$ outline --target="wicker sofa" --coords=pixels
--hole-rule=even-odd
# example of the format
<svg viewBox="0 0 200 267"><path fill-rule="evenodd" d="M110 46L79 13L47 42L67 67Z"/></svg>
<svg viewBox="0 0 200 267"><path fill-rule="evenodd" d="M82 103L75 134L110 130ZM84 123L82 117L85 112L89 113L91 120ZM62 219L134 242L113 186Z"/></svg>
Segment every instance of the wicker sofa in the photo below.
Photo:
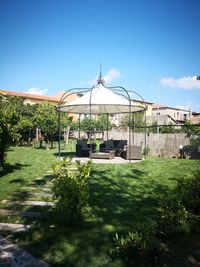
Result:
<svg viewBox="0 0 200 267"><path fill-rule="evenodd" d="M88 144L86 140L77 140L76 149L76 155L80 157L88 157L89 155L89 151L93 151L92 152L96 151L96 144Z"/></svg>
<svg viewBox="0 0 200 267"><path fill-rule="evenodd" d="M127 140L115 140L111 139L106 141L105 141L101 144L100 145L100 152L106 152L113 151L114 149L115 153L115 156L120 156L122 150L124 149L125 145L127 145Z"/></svg>
<svg viewBox="0 0 200 267"><path fill-rule="evenodd" d="M127 146L126 150L123 150L121 153L121 157L128 160L130 159L131 160L141 160L142 158L142 147L140 146Z"/></svg>

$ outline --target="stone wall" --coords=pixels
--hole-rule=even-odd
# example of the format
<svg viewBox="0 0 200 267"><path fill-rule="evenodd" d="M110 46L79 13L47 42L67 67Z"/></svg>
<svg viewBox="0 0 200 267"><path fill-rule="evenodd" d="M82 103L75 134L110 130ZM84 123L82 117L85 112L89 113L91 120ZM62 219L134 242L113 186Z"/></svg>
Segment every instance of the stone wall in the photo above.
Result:
<svg viewBox="0 0 200 267"><path fill-rule="evenodd" d="M146 137L146 146L149 151L150 156L151 155L158 156L158 155L163 156L171 156L169 157L178 156L179 154L179 146L182 145L184 146L189 144L190 142L190 138L184 133L170 133L166 134L148 133ZM143 149L145 145L145 134L143 133L133 133L135 134L131 136L131 144L138 145L142 145ZM129 133L126 131L117 131L111 130L113 131L109 131L109 138L116 139L127 139L129 142Z"/></svg>
<svg viewBox="0 0 200 267"><path fill-rule="evenodd" d="M191 138L186 135L188 134L182 133L171 133L165 134L149 133L146 137L146 146L149 152L149 155L158 156L178 157L179 155L179 146L181 145L185 146L189 144L191 139ZM108 138L111 139L124 139L129 141L129 133L128 131L110 130L108 133ZM142 146L144 150L145 142L145 134L143 133L133 133L135 134L131 136L131 145L142 145ZM103 138L105 141L107 138L107 134L106 130L102 136L102 134L98 134L97 133L96 138ZM81 134L81 138L87 138L87 136L83 131ZM78 138L78 132L74 133L76 138Z"/></svg>

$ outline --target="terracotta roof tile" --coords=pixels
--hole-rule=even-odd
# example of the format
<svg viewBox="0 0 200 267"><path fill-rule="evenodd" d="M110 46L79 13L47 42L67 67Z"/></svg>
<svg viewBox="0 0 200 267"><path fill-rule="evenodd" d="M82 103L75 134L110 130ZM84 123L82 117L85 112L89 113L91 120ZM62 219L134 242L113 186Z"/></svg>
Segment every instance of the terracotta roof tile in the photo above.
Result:
<svg viewBox="0 0 200 267"><path fill-rule="evenodd" d="M45 100L43 101L47 100L46 101L58 102L59 99L55 97L47 96L43 96L34 94L30 94L21 92L17 92L5 90L0 90L0 93L7 95L15 96L19 96L20 97L32 99L39 100Z"/></svg>

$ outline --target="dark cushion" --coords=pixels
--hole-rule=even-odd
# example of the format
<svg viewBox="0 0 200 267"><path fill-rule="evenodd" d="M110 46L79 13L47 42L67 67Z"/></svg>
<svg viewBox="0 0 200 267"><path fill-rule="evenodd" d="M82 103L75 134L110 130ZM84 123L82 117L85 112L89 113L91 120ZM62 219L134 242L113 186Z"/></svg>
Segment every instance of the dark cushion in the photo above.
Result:
<svg viewBox="0 0 200 267"><path fill-rule="evenodd" d="M114 148L114 144L113 140L108 140L104 142L105 146L105 148Z"/></svg>
<svg viewBox="0 0 200 267"><path fill-rule="evenodd" d="M120 149L122 149L120 148L124 145L123 140L120 140L117 145L117 148Z"/></svg>
<svg viewBox="0 0 200 267"><path fill-rule="evenodd" d="M82 146L83 149L87 149L86 148L88 149L87 141L83 140L77 140L77 144Z"/></svg>
<svg viewBox="0 0 200 267"><path fill-rule="evenodd" d="M121 149L124 145L127 145L127 140L120 140L119 144L118 144L117 148Z"/></svg>

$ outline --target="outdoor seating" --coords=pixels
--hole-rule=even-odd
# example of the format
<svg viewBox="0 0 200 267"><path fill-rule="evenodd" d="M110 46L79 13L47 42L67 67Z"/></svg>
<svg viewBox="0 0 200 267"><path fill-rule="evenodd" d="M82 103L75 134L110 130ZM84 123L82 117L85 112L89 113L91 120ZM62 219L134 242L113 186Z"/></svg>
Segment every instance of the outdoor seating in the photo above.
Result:
<svg viewBox="0 0 200 267"><path fill-rule="evenodd" d="M115 140L111 139L109 140L103 142L105 143L100 144L100 152L106 152L113 151L114 149L115 153L115 156L120 156L121 151L123 150L125 145L127 145L127 140Z"/></svg>
<svg viewBox="0 0 200 267"><path fill-rule="evenodd" d="M127 148L125 150L121 151L121 157L128 160L130 159L131 160L141 160L142 158L142 147L140 146L127 146Z"/></svg>
<svg viewBox="0 0 200 267"><path fill-rule="evenodd" d="M115 155L115 151L112 151L112 150L108 152L90 152L90 156L91 158L102 159L107 159L111 160L109 159L114 159Z"/></svg>
<svg viewBox="0 0 200 267"><path fill-rule="evenodd" d="M89 151L93 151L93 153L96 149L96 144L88 144L86 140L77 140L76 149L76 155L82 157L88 157L89 155Z"/></svg>

